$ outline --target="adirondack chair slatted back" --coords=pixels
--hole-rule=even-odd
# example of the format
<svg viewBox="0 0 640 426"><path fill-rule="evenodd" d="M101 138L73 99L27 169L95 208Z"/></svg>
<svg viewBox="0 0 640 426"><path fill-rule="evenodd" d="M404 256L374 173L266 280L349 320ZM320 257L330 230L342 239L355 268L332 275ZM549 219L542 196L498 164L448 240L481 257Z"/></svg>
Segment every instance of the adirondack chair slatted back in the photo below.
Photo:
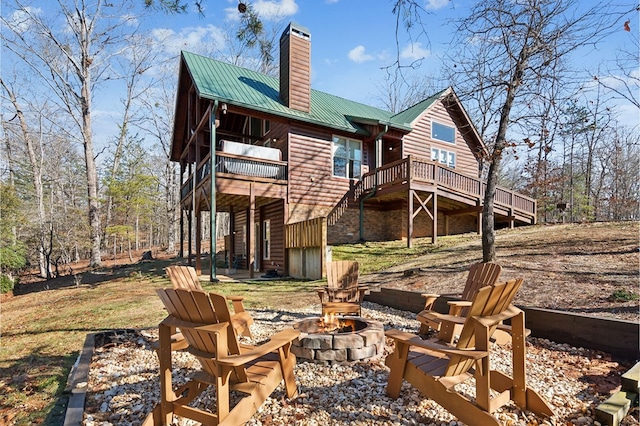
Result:
<svg viewBox="0 0 640 426"><path fill-rule="evenodd" d="M166 268L166 271L172 283L174 289L182 288L189 290L197 290L202 291L203 289L200 282L195 268L188 266L173 265Z"/></svg>
<svg viewBox="0 0 640 426"><path fill-rule="evenodd" d="M498 280L502 269L499 264L489 262L487 263L480 263L474 264L470 267L465 286L461 298L465 300L471 301L480 288L489 285L494 285Z"/></svg>
<svg viewBox="0 0 640 426"><path fill-rule="evenodd" d="M478 290L473 300L456 346L459 349L465 349L472 348L476 345L475 326L473 317L487 317L499 314L505 311L511 304L518 290L523 283L523 279L521 278L490 286L486 286ZM451 356L444 376L454 376L468 371L474 364L474 360L464 359L458 356ZM499 321L490 328L489 336L496 330Z"/></svg>
<svg viewBox="0 0 640 426"><path fill-rule="evenodd" d="M359 263L352 261L333 261L327 263L327 287L330 292L329 301L336 302L359 302L358 282L359 274Z"/></svg>
<svg viewBox="0 0 640 426"><path fill-rule="evenodd" d="M192 323L205 325L226 323L230 325L230 315L228 305L224 296L220 294L181 289L159 289L158 294L169 314L178 319ZM241 353L237 337L232 326L227 326L226 331L227 342L220 342L216 340L216 335L207 330L203 331L189 328L180 329L188 343L197 350L214 354L219 353L220 347L224 347L224 355ZM199 358L204 370L215 377L217 368L212 360Z"/></svg>

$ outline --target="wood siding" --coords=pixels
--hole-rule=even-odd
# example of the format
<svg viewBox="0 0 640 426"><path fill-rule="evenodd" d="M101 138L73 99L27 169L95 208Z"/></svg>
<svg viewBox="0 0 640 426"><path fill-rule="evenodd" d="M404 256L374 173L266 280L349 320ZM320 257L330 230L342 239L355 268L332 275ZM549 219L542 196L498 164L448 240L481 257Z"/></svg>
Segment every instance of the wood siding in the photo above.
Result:
<svg viewBox="0 0 640 426"><path fill-rule="evenodd" d="M289 204L298 204L332 206L339 201L356 181L332 176L333 165L332 160L332 135L296 128L291 131L289 138Z"/></svg>
<svg viewBox="0 0 640 426"><path fill-rule="evenodd" d="M290 26L281 37L280 42L280 96L282 101L289 107L297 110L310 112L311 75L310 60L310 51L311 47L309 37L311 36L302 34L295 27Z"/></svg>
<svg viewBox="0 0 640 426"><path fill-rule="evenodd" d="M234 257L241 260L235 265L233 263L229 266L235 266L242 269L246 269L246 256L248 256L248 246L245 245L246 239L246 235L243 230L248 230L247 218L247 214L246 210L234 213L233 225L234 223L233 235ZM235 259L230 259L232 263ZM246 248L246 252L244 252L245 246Z"/></svg>
<svg viewBox="0 0 640 426"><path fill-rule="evenodd" d="M284 229L284 202L280 200L265 206L260 209L260 228L261 232L260 239L260 245L261 249L259 262L261 271L277 269L279 273L283 273L285 262L284 239L285 232ZM264 243L262 236L263 230L263 223L266 219L270 221L270 254L269 259L263 259L264 255L263 251Z"/></svg>
<svg viewBox="0 0 640 426"><path fill-rule="evenodd" d="M475 177L478 177L478 163L472 149L467 143L461 135L453 119L443 104L439 102L416 120L413 126L414 130L404 137L403 157L414 155L427 160L431 160L431 148L440 148L451 152L455 152L456 158L456 165L455 170L460 173ZM448 143L436 140L431 138L431 126L432 120L455 128L455 144Z"/></svg>

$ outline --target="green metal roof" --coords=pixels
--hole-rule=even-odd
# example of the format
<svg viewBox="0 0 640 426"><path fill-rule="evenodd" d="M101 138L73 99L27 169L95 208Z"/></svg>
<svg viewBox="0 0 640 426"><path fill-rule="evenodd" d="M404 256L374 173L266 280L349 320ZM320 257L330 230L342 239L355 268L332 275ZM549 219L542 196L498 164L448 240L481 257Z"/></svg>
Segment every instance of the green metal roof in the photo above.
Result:
<svg viewBox="0 0 640 426"><path fill-rule="evenodd" d="M418 104L409 110L416 109L410 114L400 113L393 116L390 112L312 89L311 94L311 111L308 113L289 108L283 104L279 98L279 79L209 58L183 51L182 56L200 97L210 99L267 113L355 133L367 134L358 123L376 123L407 131L411 130L409 118L417 113ZM425 105L425 110L435 99L429 105Z"/></svg>

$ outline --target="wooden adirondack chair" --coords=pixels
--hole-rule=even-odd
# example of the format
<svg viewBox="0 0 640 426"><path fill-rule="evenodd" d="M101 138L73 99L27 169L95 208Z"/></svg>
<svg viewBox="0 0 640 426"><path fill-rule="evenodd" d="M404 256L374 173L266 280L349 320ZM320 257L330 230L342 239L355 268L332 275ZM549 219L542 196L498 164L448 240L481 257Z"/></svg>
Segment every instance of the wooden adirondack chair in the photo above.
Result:
<svg viewBox="0 0 640 426"><path fill-rule="evenodd" d="M160 366L161 401L145 419L143 426L172 425L174 415L188 418L206 425L238 425L246 423L283 380L288 399L298 394L293 370L296 360L295 356L290 350L292 341L300 335L299 330L287 329L273 335L269 341L258 346L241 346L230 322L231 316L226 299L223 295L183 289L162 289L157 292L170 315L159 324L160 346L159 356ZM202 369L191 377L190 381L174 391L172 383L171 330L175 327L179 327L188 343L187 350L199 360ZM216 407L210 411L188 405L210 386L215 386ZM237 391L243 397L230 409L230 391Z"/></svg>
<svg viewBox="0 0 640 426"><path fill-rule="evenodd" d="M166 271L172 283L174 289L182 289L203 291L203 289L195 269L190 266L173 265L166 268ZM245 309L243 302L244 298L239 296L227 296L227 299L231 301L234 312L232 316L232 323L237 333L241 334L247 337L251 337L250 327L254 322L253 318ZM176 341L179 342L179 336L175 335Z"/></svg>
<svg viewBox="0 0 640 426"><path fill-rule="evenodd" d="M449 315L462 316L466 316L469 307L473 298L479 289L485 286L492 286L497 282L502 270L501 266L495 263L488 262L474 264L470 267L466 282L461 297L462 300L447 302L450 306L449 311ZM461 327L451 322L442 323L437 312L433 311L433 304L440 295L434 294L422 294L425 299L425 307L416 317L421 324L419 334L427 334L430 329L438 331L440 339L451 342Z"/></svg>
<svg viewBox="0 0 640 426"><path fill-rule="evenodd" d="M359 263L351 261L332 261L327 263L327 286L317 289L322 308L322 315L331 314L355 314L360 316L361 312L361 304L365 295L369 288L366 286L358 286L359 270Z"/></svg>
<svg viewBox="0 0 640 426"><path fill-rule="evenodd" d="M466 317L442 315L442 320L463 322L463 328L456 346L437 340L424 340L416 335L396 330L387 330L386 335L395 341L395 349L384 361L390 369L387 392L391 397L398 398L403 379L415 386L422 394L438 403L464 423L472 425L499 425L498 421L491 413L512 400L520 407L541 416L553 416L552 408L539 394L527 387L525 362L526 354L524 312L510 304L523 281L519 279L481 288L474 297ZM490 368L490 337L498 325L507 318L511 319L513 338L513 378ZM475 376L476 399L470 399L455 390L455 386ZM492 398L491 390L498 394Z"/></svg>

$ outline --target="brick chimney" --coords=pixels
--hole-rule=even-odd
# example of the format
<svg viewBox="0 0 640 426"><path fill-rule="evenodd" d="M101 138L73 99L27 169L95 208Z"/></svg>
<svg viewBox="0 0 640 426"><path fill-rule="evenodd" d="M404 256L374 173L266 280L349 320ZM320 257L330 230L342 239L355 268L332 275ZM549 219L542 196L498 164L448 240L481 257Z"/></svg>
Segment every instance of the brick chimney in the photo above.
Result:
<svg viewBox="0 0 640 426"><path fill-rule="evenodd" d="M301 111L310 112L311 79L310 52L311 48L310 37L310 33L308 29L294 23L290 23L283 33L280 39L280 98L287 107Z"/></svg>

